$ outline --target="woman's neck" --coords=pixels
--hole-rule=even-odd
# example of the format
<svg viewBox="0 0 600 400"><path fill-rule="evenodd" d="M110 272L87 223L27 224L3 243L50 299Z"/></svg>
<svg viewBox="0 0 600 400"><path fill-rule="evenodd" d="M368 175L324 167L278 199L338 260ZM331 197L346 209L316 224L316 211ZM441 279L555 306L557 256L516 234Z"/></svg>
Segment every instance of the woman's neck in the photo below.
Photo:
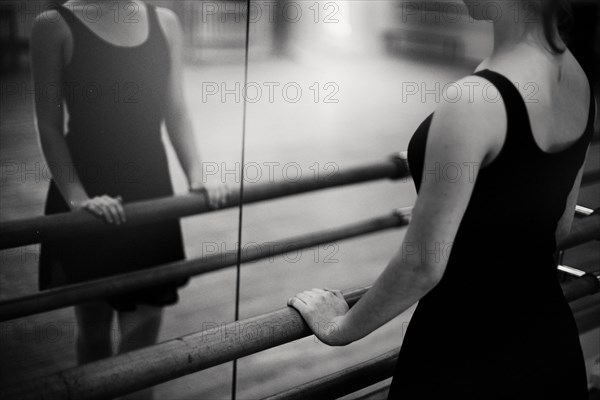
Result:
<svg viewBox="0 0 600 400"><path fill-rule="evenodd" d="M543 22L541 17L522 11L519 16L514 14L514 10L507 9L503 10L502 17L493 22L494 38L493 55L501 54L514 49L519 46L525 44L546 52L548 51L549 45L546 38ZM554 38L560 39L556 23L553 27Z"/></svg>

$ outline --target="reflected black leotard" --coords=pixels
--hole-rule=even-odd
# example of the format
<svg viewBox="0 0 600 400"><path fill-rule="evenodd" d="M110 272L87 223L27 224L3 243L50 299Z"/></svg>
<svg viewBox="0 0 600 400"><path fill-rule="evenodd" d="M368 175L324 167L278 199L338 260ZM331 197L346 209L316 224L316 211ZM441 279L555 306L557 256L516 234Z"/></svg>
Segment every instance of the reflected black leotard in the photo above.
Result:
<svg viewBox="0 0 600 400"><path fill-rule="evenodd" d="M129 47L116 46L100 38L69 10L61 6L55 7L69 26L73 39L72 59L63 71L63 94L69 114L68 130L66 140L76 170L88 195L92 197L100 195L122 196L125 203L173 195L166 154L161 138L161 125L165 116L167 83L170 69L170 57L168 43L161 29L154 6L148 4L149 36L141 45ZM149 267L185 258L179 221L174 221L129 229L126 224L110 235L90 235L58 243L42 244L40 262L40 290ZM117 310L132 310L138 303L160 306L175 303L178 299L177 288L187 282L184 280L109 298L109 303ZM69 208L53 181L49 190L45 213L50 214L70 211ZM58 173L69 174L70 166L58 166Z"/></svg>
<svg viewBox="0 0 600 400"><path fill-rule="evenodd" d="M507 135L501 152L490 164L480 169L473 193L455 238L445 272L439 284L419 302L405 335L388 399L523 399L587 399L587 382L584 361L574 318L558 282L554 257L556 249L555 232L578 172L583 163L593 132L594 109L592 96L587 127L582 137L565 150L557 153L546 153L539 148L534 140L525 103L515 86L503 76L488 69L474 74L491 82L499 91L507 112ZM425 120L412 137L408 148L409 164L418 192L423 173L426 140L432 116Z"/></svg>

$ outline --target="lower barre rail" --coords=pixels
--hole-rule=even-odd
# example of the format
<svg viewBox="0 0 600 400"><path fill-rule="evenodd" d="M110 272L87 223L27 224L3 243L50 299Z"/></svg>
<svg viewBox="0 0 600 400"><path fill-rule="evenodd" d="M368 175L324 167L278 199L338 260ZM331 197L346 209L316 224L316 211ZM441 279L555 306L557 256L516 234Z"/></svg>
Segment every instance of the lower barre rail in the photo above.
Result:
<svg viewBox="0 0 600 400"><path fill-rule="evenodd" d="M259 316L222 325L214 324L215 326L196 333L70 369L21 385L16 385L0 389L3 400L23 400L43 398L48 399L104 399L116 397L149 387L238 358L242 357L308 336L312 333L300 315L292 307L286 307ZM351 306L364 294L368 288L360 288L343 292L345 298Z"/></svg>
<svg viewBox="0 0 600 400"><path fill-rule="evenodd" d="M24 400L40 398L49 399L104 399L124 395L223 363L271 348L311 335L312 333L298 312L289 306L258 316L222 325L217 324L199 332L119 355L56 373L25 384L17 384L0 389L4 400L14 399ZM347 290L342 292L349 305L353 306L370 287ZM598 290L598 286L578 285L578 289L573 291L572 297L577 298L590 294L592 289ZM563 288L578 284L579 277L565 284Z"/></svg>
<svg viewBox="0 0 600 400"><path fill-rule="evenodd" d="M364 362L312 381L265 398L262 400L293 400L316 399L333 399L344 396L379 382L392 376L398 359L398 355L400 348L398 347L379 356Z"/></svg>

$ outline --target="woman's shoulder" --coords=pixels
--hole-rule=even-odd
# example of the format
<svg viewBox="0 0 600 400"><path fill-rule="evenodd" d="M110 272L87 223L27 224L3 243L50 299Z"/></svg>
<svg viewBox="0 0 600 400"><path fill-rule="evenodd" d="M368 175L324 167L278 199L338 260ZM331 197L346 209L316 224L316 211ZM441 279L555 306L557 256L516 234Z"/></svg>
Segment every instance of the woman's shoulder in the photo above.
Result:
<svg viewBox="0 0 600 400"><path fill-rule="evenodd" d="M435 141L437 147L449 148L458 146L471 154L485 154L487 158L491 154L495 154L505 140L507 126L507 120L504 102L494 85L483 77L476 75L469 75L453 83L445 85L445 93L433 116L429 130L428 146Z"/></svg>
<svg viewBox="0 0 600 400"><path fill-rule="evenodd" d="M505 118L504 113L504 102L496 86L490 80L478 75L472 74L464 77L456 81L444 85L442 96L440 96L440 102L436 108L435 115L438 120L443 118L445 123L464 126L467 125L476 128L482 124L489 125L489 123L499 121Z"/></svg>

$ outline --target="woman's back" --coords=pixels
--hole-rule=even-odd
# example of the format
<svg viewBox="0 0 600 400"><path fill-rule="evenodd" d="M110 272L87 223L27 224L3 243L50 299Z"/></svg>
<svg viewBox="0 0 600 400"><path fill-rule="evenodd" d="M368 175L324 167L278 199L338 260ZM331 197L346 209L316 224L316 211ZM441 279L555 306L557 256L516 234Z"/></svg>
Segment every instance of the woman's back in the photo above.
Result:
<svg viewBox="0 0 600 400"><path fill-rule="evenodd" d="M510 80L519 91L527 110L527 117L534 143L542 152L559 154L584 136L589 124L594 124L596 104L586 74L568 48L561 54L551 54L543 50L537 49L526 43L522 43L504 54L500 52L493 57L484 61L477 70L487 68L500 73ZM569 233L580 183L579 176L574 183L565 208L565 213L557 224L556 235L557 241L563 238ZM496 152L500 151L501 146L497 146ZM594 116L590 116L590 111L594 111ZM515 58L521 61L514 62Z"/></svg>

